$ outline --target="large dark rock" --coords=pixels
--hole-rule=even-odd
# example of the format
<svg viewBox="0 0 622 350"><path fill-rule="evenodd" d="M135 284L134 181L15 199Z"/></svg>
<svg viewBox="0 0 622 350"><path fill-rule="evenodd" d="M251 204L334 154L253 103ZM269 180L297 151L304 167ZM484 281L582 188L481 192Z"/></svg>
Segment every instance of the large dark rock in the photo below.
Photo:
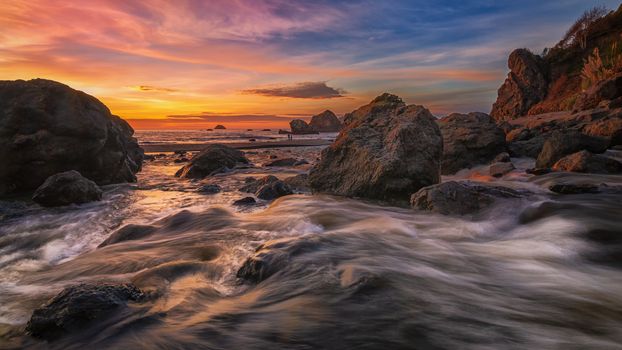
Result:
<svg viewBox="0 0 622 350"><path fill-rule="evenodd" d="M489 185L468 181L451 181L423 188L411 196L411 206L416 209L437 212L443 214L455 214L459 215L472 214L490 206L498 199L502 199L521 198L524 194L515 190L505 187Z"/></svg>
<svg viewBox="0 0 622 350"><path fill-rule="evenodd" d="M515 169L514 165L510 162L498 162L490 165L489 170L490 177L491 176L496 177L501 177Z"/></svg>
<svg viewBox="0 0 622 350"><path fill-rule="evenodd" d="M221 124L217 125L213 128L216 130L223 130L227 128L223 125L219 125Z"/></svg>
<svg viewBox="0 0 622 350"><path fill-rule="evenodd" d="M505 151L506 144L504 131L496 125L494 120L488 115L484 113L476 113L462 114L454 113L443 118L438 121L443 139L443 156L441 166L441 173L444 175L452 174L462 169L472 167L476 165L489 163L498 154Z"/></svg>
<svg viewBox="0 0 622 350"><path fill-rule="evenodd" d="M338 117L330 110L327 110L317 115L314 115L311 119L309 125L313 130L320 132L337 132L341 130L342 124Z"/></svg>
<svg viewBox="0 0 622 350"><path fill-rule="evenodd" d="M148 225L143 225L129 224L124 226L113 233L105 240L98 246L99 248L118 243L130 240L135 240L143 238L151 235L157 231L157 227Z"/></svg>
<svg viewBox="0 0 622 350"><path fill-rule="evenodd" d="M145 296L139 289L130 284L98 284L94 285L80 284L65 289L46 304L34 311L26 327L26 331L34 337L51 340L73 332L77 332L88 327L98 320L106 318L117 309L126 306L129 301L141 301Z"/></svg>
<svg viewBox="0 0 622 350"><path fill-rule="evenodd" d="M585 150L563 157L552 166L553 171L561 171L587 173L606 174L617 174L622 173L622 163L615 159L603 155L595 154Z"/></svg>
<svg viewBox="0 0 622 350"><path fill-rule="evenodd" d="M202 178L233 168L239 163L246 164L249 162L243 152L222 144L211 144L203 150L192 157L189 163L177 171L175 176L185 178Z"/></svg>
<svg viewBox="0 0 622 350"><path fill-rule="evenodd" d="M293 191L304 192L309 192L310 190L308 180L308 174L297 174L299 175L292 176L284 179L283 182L285 182Z"/></svg>
<svg viewBox="0 0 622 350"><path fill-rule="evenodd" d="M425 107L417 105L407 106L399 97L389 94L383 94L368 104L346 115L344 119L345 126L333 144L322 151L321 160L310 170L309 181L312 191L348 196L381 199L407 199L409 195L422 187L440 182L440 162L443 146L441 134L435 119Z"/></svg>
<svg viewBox="0 0 622 350"><path fill-rule="evenodd" d="M61 206L72 204L78 204L101 200L102 196L102 191L94 182L84 177L78 171L69 171L53 175L46 179L44 183L34 192L32 199L41 205L46 207Z"/></svg>
<svg viewBox="0 0 622 350"><path fill-rule="evenodd" d="M273 182L280 181L277 177L272 175L268 175L256 180L255 178L249 177L245 179L245 185L239 189L241 192L254 193L262 186Z"/></svg>
<svg viewBox="0 0 622 350"><path fill-rule="evenodd" d="M546 66L542 59L538 56L525 49L516 49L510 55L508 61L508 66L510 71L504 83L498 90L498 97L492 108L491 116L497 120L504 120L513 119L526 114L532 106L541 101L546 95L548 88L547 71Z"/></svg>
<svg viewBox="0 0 622 350"><path fill-rule="evenodd" d="M294 134L316 134L319 132L315 130L314 130L308 123L303 120L299 119L295 119L290 122L291 133Z"/></svg>
<svg viewBox="0 0 622 350"><path fill-rule="evenodd" d="M565 156L583 150L587 150L596 153L603 153L607 148L609 142L605 138L592 136L587 135L575 130L559 130L552 133L544 143L543 147L536 161L536 168L543 168L550 167Z"/></svg>
<svg viewBox="0 0 622 350"><path fill-rule="evenodd" d="M258 198L266 200L270 200L278 198L287 195L293 194L293 192L289 186L289 185L272 175L268 175L258 180L250 181L244 186L239 191L245 192L254 193Z"/></svg>
<svg viewBox="0 0 622 350"><path fill-rule="evenodd" d="M86 177L101 185L105 184L136 181L135 173L140 170L144 154L133 135L133 129L122 119L111 114L108 108L94 97L54 81L35 79L28 81L0 81L0 177L0 195L14 192L31 191L41 185L45 179L54 174L70 170L76 170Z"/></svg>

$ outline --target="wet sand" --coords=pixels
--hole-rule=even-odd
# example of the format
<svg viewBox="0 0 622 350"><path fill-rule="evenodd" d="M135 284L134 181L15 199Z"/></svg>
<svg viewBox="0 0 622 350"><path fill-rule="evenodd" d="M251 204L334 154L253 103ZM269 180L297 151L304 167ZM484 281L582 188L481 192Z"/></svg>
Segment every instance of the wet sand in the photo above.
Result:
<svg viewBox="0 0 622 350"><path fill-rule="evenodd" d="M331 140L305 140L301 139L299 140L267 141L265 142L243 142L225 143L229 146L238 149L251 149L274 148L295 147L326 146L331 144ZM144 144L140 146L148 153L159 152L191 151L200 151L209 145L209 143L191 143L187 144Z"/></svg>

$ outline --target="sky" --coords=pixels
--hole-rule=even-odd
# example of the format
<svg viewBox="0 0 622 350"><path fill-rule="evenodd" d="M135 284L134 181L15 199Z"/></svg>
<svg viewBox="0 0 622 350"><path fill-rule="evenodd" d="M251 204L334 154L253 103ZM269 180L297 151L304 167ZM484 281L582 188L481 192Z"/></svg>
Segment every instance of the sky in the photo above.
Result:
<svg viewBox="0 0 622 350"><path fill-rule="evenodd" d="M3 0L0 9L0 80L43 78L56 80L95 96L138 129L170 128L189 129L212 127L217 123L237 127L284 127L292 118L307 117L329 108L339 115L352 111L384 92L397 94L410 104L422 104L439 117L453 112L490 111L497 90L507 75L507 57L514 48L527 47L536 52L554 45L577 17L586 9L600 4L615 10L619 1L569 0L565 1L529 0L518 1L468 0L302 1L274 0L140 0Z"/></svg>

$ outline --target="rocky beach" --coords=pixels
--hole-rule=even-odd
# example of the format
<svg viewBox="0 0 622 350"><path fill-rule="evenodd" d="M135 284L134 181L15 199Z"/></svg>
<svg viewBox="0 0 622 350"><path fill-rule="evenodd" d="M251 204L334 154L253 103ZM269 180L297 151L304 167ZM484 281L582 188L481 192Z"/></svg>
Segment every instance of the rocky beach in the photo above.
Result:
<svg viewBox="0 0 622 350"><path fill-rule="evenodd" d="M425 106L386 91L341 117L327 109L306 119L292 118L289 129L237 129L220 123L210 130L135 130L96 97L59 82L44 79L0 81L0 309L0 348L65 349L385 349L622 349L622 65L585 87L585 77L570 66L580 61L584 71L600 48L617 41L622 29L622 8L596 18L586 30L585 46L559 44L544 55L517 48L509 55L507 76L490 111L435 115Z"/></svg>

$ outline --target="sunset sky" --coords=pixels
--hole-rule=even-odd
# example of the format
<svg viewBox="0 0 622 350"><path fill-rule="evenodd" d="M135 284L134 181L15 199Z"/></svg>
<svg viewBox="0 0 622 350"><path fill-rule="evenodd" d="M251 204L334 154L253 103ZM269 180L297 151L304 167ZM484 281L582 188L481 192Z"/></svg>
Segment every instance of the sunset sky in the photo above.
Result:
<svg viewBox="0 0 622 350"><path fill-rule="evenodd" d="M0 9L0 79L28 79L40 77L59 81L98 97L116 114L128 119L137 128L205 128L219 123L237 127L282 127L293 117L308 116L330 108L339 115L350 111L385 91L397 94L409 103L423 104L438 116L453 112L488 111L507 72L506 62L509 52L516 47L527 47L537 52L556 43L574 20L587 8L598 4L617 9L619 1L544 1L540 0L506 1L479 0L475 1L343 1L229 0L219 1L161 0L146 1L110 0L69 1L65 0L3 0Z"/></svg>

